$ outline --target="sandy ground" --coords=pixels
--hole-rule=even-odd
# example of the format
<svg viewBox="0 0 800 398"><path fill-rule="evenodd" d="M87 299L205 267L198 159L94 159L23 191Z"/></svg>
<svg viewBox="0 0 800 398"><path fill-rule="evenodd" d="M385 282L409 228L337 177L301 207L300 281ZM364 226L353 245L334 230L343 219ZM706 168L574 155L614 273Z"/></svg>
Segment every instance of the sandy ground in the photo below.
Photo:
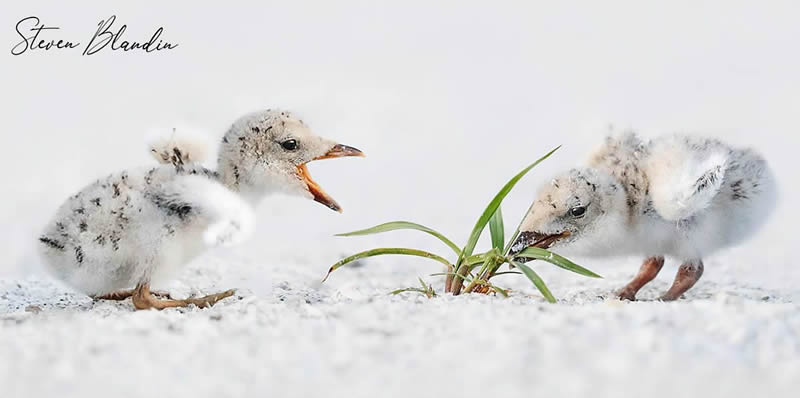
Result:
<svg viewBox="0 0 800 398"><path fill-rule="evenodd" d="M324 286L318 282L325 267L270 266L269 281L261 279L261 289L242 288L237 296L206 310L194 308L135 312L130 302L93 301L42 278L0 281L0 381L6 397L59 396L139 396L156 394L190 396L434 396L549 396L636 396L669 397L709 393L713 396L795 396L800 370L800 308L796 291L767 290L733 282L719 282L723 273L736 272L712 262L710 275L678 303L646 301L667 288L674 266L642 292L643 302L625 303L609 298L609 291L623 283L634 269L609 269L604 280L591 280L538 265L560 302L548 305L524 279L507 275L505 285L515 290L510 298L475 295L429 299L416 294L386 295L389 290L411 284L418 273L435 272L430 265L389 258L366 262L361 267L338 270ZM178 297L230 287L263 272L263 262L216 252L188 269L180 281L167 287Z"/></svg>
<svg viewBox="0 0 800 398"><path fill-rule="evenodd" d="M0 78L0 138L3 185L0 212L0 397L253 396L639 396L796 396L800 380L800 271L796 259L798 212L797 156L800 98L798 5L790 1L754 5L684 1L655 4L629 1L541 2L348 1L234 2L215 7L190 1L114 3L98 1L70 2L8 2L0 15L4 53ZM564 147L524 178L502 205L508 229L514 228L538 188L557 171L579 165L610 129L635 129L645 136L674 132L710 135L735 145L755 148L768 159L780 182L781 199L768 226L744 245L707 258L705 276L683 301L622 303L607 297L635 273L640 259L577 262L607 277L591 280L538 265L560 303L547 305L525 279L508 277L499 284L515 289L510 298L479 296L424 298L417 295L387 296L388 291L416 284L416 276L441 271L423 260L383 258L337 272L324 286L318 283L331 263L346 254L378 246L406 246L445 252L436 241L409 231L347 240L331 235L394 220L416 221L440 230L457 243L465 242L476 217L505 181L534 159L559 144ZM130 302L94 302L55 283L30 254L42 227L63 200L100 175L152 163L143 145L149 129L189 125L216 139L244 112L280 106L296 112L320 135L363 149L368 158L314 162L310 172L344 208L343 215L295 198L268 198L259 209L256 235L243 246L203 256L167 287L176 297L238 287L239 295L212 308L133 312ZM7 49L20 40L13 27L23 16L38 15L44 24L61 28L45 38L87 42L100 20L112 14L128 26L126 39L144 41L161 25L166 40L180 43L174 51L148 54L108 52L85 58L78 52L39 51L15 57ZM673 260L640 296L651 299L667 288L677 267Z"/></svg>

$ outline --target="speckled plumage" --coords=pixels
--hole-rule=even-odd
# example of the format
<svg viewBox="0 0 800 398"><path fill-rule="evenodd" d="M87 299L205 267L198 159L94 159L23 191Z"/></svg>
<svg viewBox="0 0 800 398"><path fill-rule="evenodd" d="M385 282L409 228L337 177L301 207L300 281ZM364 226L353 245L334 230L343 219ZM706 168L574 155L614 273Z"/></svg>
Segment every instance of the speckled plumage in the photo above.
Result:
<svg viewBox="0 0 800 398"><path fill-rule="evenodd" d="M41 251L54 274L72 286L91 295L103 294L132 287L135 282L144 279L158 279L170 276L172 268L183 264L202 251L202 234L211 220L199 203L193 203L182 197L175 182L192 178L194 185L220 191L224 189L215 179L216 173L199 165L177 168L170 164L116 173L95 181L70 198L59 208L53 221L49 223L39 238ZM173 250L174 246L181 246L182 250ZM238 203L245 209L246 204Z"/></svg>
<svg viewBox="0 0 800 398"><path fill-rule="evenodd" d="M551 247L567 255L610 256L640 255L654 258L669 256L697 266L702 270L702 258L743 241L754 234L764 224L775 205L776 189L774 178L765 160L751 149L736 149L714 139L683 135L669 135L645 141L633 133L627 133L620 136L607 138L604 144L591 155L587 167L573 169L556 177L543 187L522 224L521 231L528 233L528 241L522 239L515 245L518 250L531 242L533 238L563 233L567 236L554 240Z"/></svg>
<svg viewBox="0 0 800 398"><path fill-rule="evenodd" d="M360 155L357 150L314 136L303 122L284 111L268 110L247 115L236 121L224 136L220 145L217 170L210 170L199 163L203 151L191 142L172 139L160 141L150 150L160 165L115 173L91 183L69 198L58 210L39 237L39 251L53 274L75 288L94 297L165 279L208 247L235 244L246 238L253 227L253 208L264 195L278 191L315 199L334 209L339 207L325 194L311 191L312 180L298 170L306 163L317 158ZM332 154L333 148L346 148L349 152ZM295 146L290 150L286 149L286 140L294 140Z"/></svg>

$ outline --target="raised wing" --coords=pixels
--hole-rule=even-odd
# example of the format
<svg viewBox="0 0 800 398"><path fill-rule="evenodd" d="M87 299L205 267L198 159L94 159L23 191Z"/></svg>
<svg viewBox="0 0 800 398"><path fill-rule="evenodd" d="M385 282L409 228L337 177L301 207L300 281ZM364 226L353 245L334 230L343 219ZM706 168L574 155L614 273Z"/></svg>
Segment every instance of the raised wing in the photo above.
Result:
<svg viewBox="0 0 800 398"><path fill-rule="evenodd" d="M655 209L660 216L667 220L677 221L689 218L710 206L722 186L725 175L729 151L716 141L675 136L668 140L653 143L650 153L645 163L646 172L650 185L650 195Z"/></svg>
<svg viewBox="0 0 800 398"><path fill-rule="evenodd" d="M153 202L165 213L183 218L195 216L203 217L207 221L208 225L203 235L204 243L208 246L231 246L239 243L251 235L254 229L254 212L251 206L238 195L218 182L201 175L177 175L174 179L160 187L157 191L151 192Z"/></svg>

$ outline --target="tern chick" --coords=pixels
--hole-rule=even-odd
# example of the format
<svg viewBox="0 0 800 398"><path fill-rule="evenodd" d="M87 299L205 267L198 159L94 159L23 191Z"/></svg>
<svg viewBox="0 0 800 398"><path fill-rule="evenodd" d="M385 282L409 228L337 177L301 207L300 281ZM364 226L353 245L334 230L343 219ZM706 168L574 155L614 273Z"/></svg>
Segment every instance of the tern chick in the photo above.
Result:
<svg viewBox="0 0 800 398"><path fill-rule="evenodd" d="M721 249L738 244L750 237L765 223L776 202L776 185L773 175L764 159L753 150L733 148L717 140L681 135L670 135L646 141L631 132L618 137L611 137L591 156L587 167L573 169L556 177L542 188L521 225L521 234L511 248L516 253L528 247L553 248L564 254L599 256L643 255L646 259L635 278L615 294L621 299L634 300L637 292L657 275L664 263L664 256L674 257L682 261L672 286L660 299L674 301L695 284L704 272L703 259Z"/></svg>
<svg viewBox="0 0 800 398"><path fill-rule="evenodd" d="M220 145L217 170L211 170L199 164L206 150L194 142L169 139L154 143L150 152L161 164L154 167L119 172L97 180L69 198L58 210L39 238L39 251L53 274L73 287L95 298L120 299L131 297L136 309L180 307L192 304L205 308L233 294L233 290L203 297L180 300L157 298L150 291L151 281L163 280L209 247L234 245L247 237L253 228L253 208L264 196L276 191L310 198L336 211L340 211L340 206L311 179L305 164L313 160L350 156L363 156L362 151L313 135L304 122L285 111L267 110L240 117L226 132Z"/></svg>

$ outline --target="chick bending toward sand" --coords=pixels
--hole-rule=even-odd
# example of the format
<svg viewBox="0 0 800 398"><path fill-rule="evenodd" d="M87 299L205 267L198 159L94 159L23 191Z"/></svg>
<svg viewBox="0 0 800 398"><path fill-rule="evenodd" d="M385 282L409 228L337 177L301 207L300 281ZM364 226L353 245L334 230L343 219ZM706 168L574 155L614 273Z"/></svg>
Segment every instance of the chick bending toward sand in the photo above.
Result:
<svg viewBox="0 0 800 398"><path fill-rule="evenodd" d="M618 137L610 137L590 158L588 167L573 169L558 176L542 188L522 223L520 236L511 248L514 253L528 247L553 248L565 254L596 256L643 255L646 259L634 279L615 294L621 299L634 300L638 291L658 274L664 263L664 255L680 259L682 263L670 289L661 296L661 300L676 300L696 283L704 272L703 259L721 249L735 245L752 236L766 221L776 203L776 189L774 177L763 158L750 149L735 149L717 140L671 134L645 142L632 132Z"/></svg>
<svg viewBox="0 0 800 398"><path fill-rule="evenodd" d="M313 135L305 123L285 111L269 110L246 115L237 120L222 138L216 171L201 166L204 149L192 142L169 139L154 144L150 151L161 164L155 167L123 171L98 180L65 201L39 238L39 251L53 274L68 284L95 298L120 299L131 297L136 309L179 307L191 305L206 307L234 294L231 290L203 297L178 300L154 296L150 289L151 280L163 280L208 248L238 244L252 232L254 220L253 207L265 196L274 192L293 194L315 200L338 212L340 206L312 180L305 165L312 160L349 156L363 156L361 151Z"/></svg>

